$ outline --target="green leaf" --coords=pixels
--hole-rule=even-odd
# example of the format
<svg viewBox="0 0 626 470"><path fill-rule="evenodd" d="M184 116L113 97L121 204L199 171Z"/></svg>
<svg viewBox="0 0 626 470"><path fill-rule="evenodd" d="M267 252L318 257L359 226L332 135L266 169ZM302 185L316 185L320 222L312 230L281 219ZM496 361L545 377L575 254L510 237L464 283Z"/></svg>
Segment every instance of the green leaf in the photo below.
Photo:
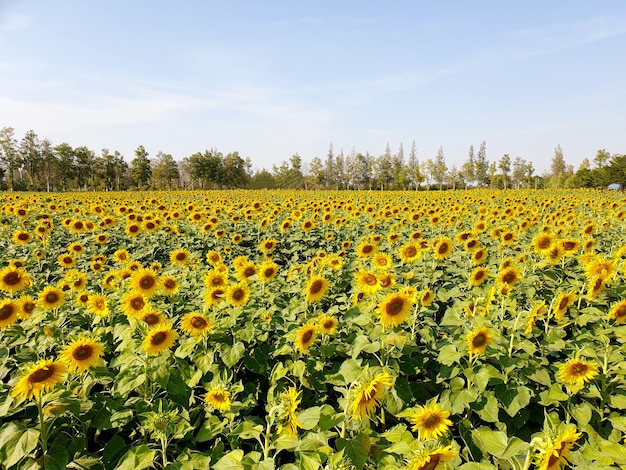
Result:
<svg viewBox="0 0 626 470"><path fill-rule="evenodd" d="M65 447L60 445L55 445L50 448L47 453L44 457L44 468L47 470L65 470L69 461L69 457L67 451Z"/></svg>
<svg viewBox="0 0 626 470"><path fill-rule="evenodd" d="M506 433L499 431L494 431L483 426L482 428L472 431L472 437L474 442L479 448L496 457L501 457L506 449L508 444L508 439Z"/></svg>
<svg viewBox="0 0 626 470"><path fill-rule="evenodd" d="M592 409L589 403L582 403L577 406L573 407L572 414L576 420L579 427L588 424L591 419L592 415Z"/></svg>
<svg viewBox="0 0 626 470"><path fill-rule="evenodd" d="M39 431L32 429L26 429L11 422L0 434L2 444L0 444L0 456L4 455L3 463L7 469L16 464L36 449L39 443Z"/></svg>
<svg viewBox="0 0 626 470"><path fill-rule="evenodd" d="M321 466L321 461L320 457L317 453L311 452L301 452L298 454L299 458L297 461L297 468L301 470L318 470Z"/></svg>
<svg viewBox="0 0 626 470"><path fill-rule="evenodd" d="M315 407L308 408L300 413L297 414L297 419L301 424L303 429L310 430L314 428L318 423L320 419L320 415L321 407L317 406Z"/></svg>
<svg viewBox="0 0 626 470"><path fill-rule="evenodd" d="M221 346L220 355L221 359L227 367L234 367L243 356L245 352L245 347L242 342L238 342L232 346L224 344Z"/></svg>
<svg viewBox="0 0 626 470"><path fill-rule="evenodd" d="M253 470L275 470L275 462L273 458L269 458L267 459L262 461L255 465L252 466Z"/></svg>
<svg viewBox="0 0 626 470"><path fill-rule="evenodd" d="M122 458L115 470L137 470L152 467L156 456L156 450L150 449L146 444L144 444L130 448Z"/></svg>
<svg viewBox="0 0 626 470"><path fill-rule="evenodd" d="M367 460L367 454L360 441L355 439L337 439L337 446L338 450L344 450L346 456L349 457L356 470L362 470Z"/></svg>
<svg viewBox="0 0 626 470"><path fill-rule="evenodd" d="M320 412L319 426L321 431L327 431L333 428L343 422L344 418L344 414L336 412L334 408L329 405L322 405Z"/></svg>
<svg viewBox="0 0 626 470"><path fill-rule="evenodd" d="M497 470L497 469L494 465L486 463L467 463L460 466L458 470Z"/></svg>
<svg viewBox="0 0 626 470"><path fill-rule="evenodd" d="M612 408L616 408L622 410L626 409L626 395L611 395L609 400Z"/></svg>
<svg viewBox="0 0 626 470"><path fill-rule="evenodd" d="M204 422L198 433L196 437L196 442L204 442L214 438L221 433L224 427L224 423L216 416L212 414L209 419Z"/></svg>
<svg viewBox="0 0 626 470"><path fill-rule="evenodd" d="M499 399L505 410L511 417L515 417L519 411L530 403L531 397L531 390L524 386L519 386L515 388L509 388L503 384L495 387L495 393L498 399Z"/></svg>
<svg viewBox="0 0 626 470"><path fill-rule="evenodd" d="M244 451L241 449L236 449L226 454L221 458L213 465L213 469L218 470L240 470L244 467L242 465L242 460L244 456Z"/></svg>
<svg viewBox="0 0 626 470"><path fill-rule="evenodd" d="M437 359L439 363L446 366L450 366L455 363L458 363L461 358L463 357L463 353L458 351L455 345L449 344L442 347L440 351Z"/></svg>
<svg viewBox="0 0 626 470"><path fill-rule="evenodd" d="M498 402L494 395L492 391L488 391L483 394L483 397L486 397L486 402L482 406L477 403L477 407L476 411L480 418L487 422L492 422L494 423L499 421L499 413Z"/></svg>
<svg viewBox="0 0 626 470"><path fill-rule="evenodd" d="M510 437L507 447L505 451L502 455L502 458L508 459L513 457L525 455L527 453L529 445L528 443L517 437Z"/></svg>

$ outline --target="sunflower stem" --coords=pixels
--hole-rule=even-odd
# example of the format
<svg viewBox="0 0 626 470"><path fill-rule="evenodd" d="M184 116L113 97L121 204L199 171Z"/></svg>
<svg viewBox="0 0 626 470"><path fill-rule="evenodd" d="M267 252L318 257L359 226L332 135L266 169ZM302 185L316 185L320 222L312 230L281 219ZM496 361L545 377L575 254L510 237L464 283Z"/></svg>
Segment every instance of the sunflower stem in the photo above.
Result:
<svg viewBox="0 0 626 470"><path fill-rule="evenodd" d="M47 453L47 444L48 432L44 417L43 406L43 400L41 392L37 399L37 406L39 418L40 434L39 438L43 453L44 457Z"/></svg>
<svg viewBox="0 0 626 470"><path fill-rule="evenodd" d="M164 469L167 465L168 463L167 456L167 452L166 454L168 444L168 440L166 436L161 436L160 441L162 442L161 443L162 465Z"/></svg>
<svg viewBox="0 0 626 470"><path fill-rule="evenodd" d="M511 334L511 335L508 352L510 359L512 356L514 344L515 332L516 332L519 320L521 318L522 312L521 310L516 317L513 328Z"/></svg>

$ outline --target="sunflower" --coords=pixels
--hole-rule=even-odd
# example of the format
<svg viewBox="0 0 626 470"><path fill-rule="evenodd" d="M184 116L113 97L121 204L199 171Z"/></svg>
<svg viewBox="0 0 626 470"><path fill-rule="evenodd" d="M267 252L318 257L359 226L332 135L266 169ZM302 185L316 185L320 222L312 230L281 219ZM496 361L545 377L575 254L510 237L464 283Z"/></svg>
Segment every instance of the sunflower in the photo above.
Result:
<svg viewBox="0 0 626 470"><path fill-rule="evenodd" d="M324 314L320 314L317 319L319 326L319 331L324 334L331 334L335 332L338 326L338 321L335 317Z"/></svg>
<svg viewBox="0 0 626 470"><path fill-rule="evenodd" d="M20 311L19 305L16 301L12 299L7 298L0 301L0 331L11 326L18 320Z"/></svg>
<svg viewBox="0 0 626 470"><path fill-rule="evenodd" d="M576 441L582 437L582 433L576 431L575 426L571 425L553 436L549 436L544 442L537 457L537 470L559 470L564 466L569 465L569 453Z"/></svg>
<svg viewBox="0 0 626 470"><path fill-rule="evenodd" d="M169 257L172 264L178 265L182 266L188 262L191 256L189 251L185 249L179 248L181 249L176 249L171 252Z"/></svg>
<svg viewBox="0 0 626 470"><path fill-rule="evenodd" d="M206 260L211 266L215 266L222 263L222 258L219 252L215 250L211 250L205 255Z"/></svg>
<svg viewBox="0 0 626 470"><path fill-rule="evenodd" d="M133 291L140 293L146 298L150 298L156 295L159 289L159 285L157 277L155 272L146 268L140 268L133 272L130 278L130 286Z"/></svg>
<svg viewBox="0 0 626 470"><path fill-rule="evenodd" d="M94 240L96 243L100 244L104 244L108 242L109 238L108 234L105 232L95 235Z"/></svg>
<svg viewBox="0 0 626 470"><path fill-rule="evenodd" d="M571 305L575 302L576 298L576 291L571 291L569 292L563 292L558 295L555 300L553 310L556 319L561 320L569 307Z"/></svg>
<svg viewBox="0 0 626 470"><path fill-rule="evenodd" d="M376 245L368 241L365 241L360 243L357 247L356 251L359 258L365 258L372 257L377 251Z"/></svg>
<svg viewBox="0 0 626 470"><path fill-rule="evenodd" d="M226 293L226 288L218 287L216 288L207 288L204 295L204 303L208 306L216 306L223 300Z"/></svg>
<svg viewBox="0 0 626 470"><path fill-rule="evenodd" d="M11 293L16 293L30 285L30 279L24 268L7 266L0 270L0 290Z"/></svg>
<svg viewBox="0 0 626 470"><path fill-rule="evenodd" d="M547 253L545 255L546 260L553 265L559 264L563 258L565 254L560 244L555 242L551 246Z"/></svg>
<svg viewBox="0 0 626 470"><path fill-rule="evenodd" d="M53 388L59 383L63 381L66 368L63 363L51 360L44 359L28 368L16 383L11 392L12 396L26 399L37 398L41 393L45 393Z"/></svg>
<svg viewBox="0 0 626 470"><path fill-rule="evenodd" d="M66 365L70 371L79 372L84 372L102 363L101 357L104 353L104 345L99 342L85 337L74 340L64 347L60 353L59 360Z"/></svg>
<svg viewBox="0 0 626 470"><path fill-rule="evenodd" d="M119 249L114 252L113 256L116 261L117 262L123 264L127 263L131 258L129 252L125 249Z"/></svg>
<svg viewBox="0 0 626 470"><path fill-rule="evenodd" d="M489 269L485 267L476 267L470 275L469 281L471 286L479 286L483 284L488 278L489 274Z"/></svg>
<svg viewBox="0 0 626 470"><path fill-rule="evenodd" d="M476 329L470 333L467 340L468 348L469 353L473 355L476 354L482 354L486 352L487 346L493 342L493 337L491 332L488 328L483 326Z"/></svg>
<svg viewBox="0 0 626 470"><path fill-rule="evenodd" d="M27 231L23 230L18 230L13 233L12 238L13 242L18 245L22 246L28 244L33 238L31 234Z"/></svg>
<svg viewBox="0 0 626 470"><path fill-rule="evenodd" d="M422 406L418 406L411 415L410 420L413 425L412 432L418 431L419 440L438 439L447 432L452 423L448 418L451 414L436 402Z"/></svg>
<svg viewBox="0 0 626 470"><path fill-rule="evenodd" d="M208 405L214 410L221 412L229 411L232 405L231 398L231 394L226 388L222 386L218 386L208 390L205 396L205 400Z"/></svg>
<svg viewBox="0 0 626 470"><path fill-rule="evenodd" d="M126 234L132 237L137 237L140 233L142 228L140 224L135 222L131 222L126 224L125 231Z"/></svg>
<svg viewBox="0 0 626 470"><path fill-rule="evenodd" d="M321 276L312 276L309 280L305 289L306 299L307 302L315 302L321 300L325 294L329 287L329 281L325 278Z"/></svg>
<svg viewBox="0 0 626 470"><path fill-rule="evenodd" d="M163 323L148 329L145 337L142 343L142 348L150 355L155 355L170 349L173 345L178 335L175 330L172 329L171 325L167 323Z"/></svg>
<svg viewBox="0 0 626 470"><path fill-rule="evenodd" d="M180 290L180 285L178 281L174 277L167 275L162 275L159 280L159 288L162 295L167 296L171 296L177 294Z"/></svg>
<svg viewBox="0 0 626 470"><path fill-rule="evenodd" d="M64 279L69 285L72 291L78 292L82 290L86 287L88 279L86 274L76 270L69 270L64 274Z"/></svg>
<svg viewBox="0 0 626 470"><path fill-rule="evenodd" d="M106 317L109 313L108 303L108 299L104 294L90 294L87 303L87 308L93 313L97 315L102 317Z"/></svg>
<svg viewBox="0 0 626 470"><path fill-rule="evenodd" d="M388 254L381 252L377 252L371 259L372 264L375 270L388 270L392 265L392 258Z"/></svg>
<svg viewBox="0 0 626 470"><path fill-rule="evenodd" d="M359 269L356 273L355 286L358 290L368 295L372 295L379 291L382 287L376 274L370 271L362 269Z"/></svg>
<svg viewBox="0 0 626 470"><path fill-rule="evenodd" d="M608 319L615 320L615 325L620 325L626 322L626 300L621 300L621 301L613 305L610 310L608 314Z"/></svg>
<svg viewBox="0 0 626 470"><path fill-rule="evenodd" d="M383 371L372 378L365 380L355 389L354 396L350 404L350 410L353 417L360 420L366 419L370 419L380 404L385 392L385 387L393 385L393 377L389 374Z"/></svg>
<svg viewBox="0 0 626 470"><path fill-rule="evenodd" d="M522 275L520 271L516 266L510 266L504 269L499 272L496 278L496 285L505 285L511 289L516 283L522 279Z"/></svg>
<svg viewBox="0 0 626 470"><path fill-rule="evenodd" d="M204 283L207 288L210 289L221 287L225 287L228 283L226 273L223 272L216 269L212 269L207 272L204 277Z"/></svg>
<svg viewBox="0 0 626 470"><path fill-rule="evenodd" d="M268 253L273 251L277 245L277 241L275 239L271 238L272 239L266 239L261 242L259 246L260 250L264 253Z"/></svg>
<svg viewBox="0 0 626 470"><path fill-rule="evenodd" d="M144 322L148 327L152 327L160 324L165 322L165 318L164 315L150 308L144 310L136 315L137 320Z"/></svg>
<svg viewBox="0 0 626 470"><path fill-rule="evenodd" d="M606 285L602 279L598 278L591 281L589 284L587 291L587 296L591 299L596 299L604 289Z"/></svg>
<svg viewBox="0 0 626 470"><path fill-rule="evenodd" d="M515 238L515 235L510 231L506 230L501 233L500 237L500 241L503 246L509 246L514 242Z"/></svg>
<svg viewBox="0 0 626 470"><path fill-rule="evenodd" d="M247 303L250 298L250 290L248 286L245 282L241 282L229 286L225 293L225 298L228 303L234 306L243 306Z"/></svg>
<svg viewBox="0 0 626 470"><path fill-rule="evenodd" d="M35 299L29 295L23 295L17 300L18 308L18 316L23 319L25 319L31 316L37 306Z"/></svg>
<svg viewBox="0 0 626 470"><path fill-rule="evenodd" d="M569 386L581 386L593 379L598 375L598 367L596 363L579 359L570 359L560 366L557 373L557 376L559 380Z"/></svg>
<svg viewBox="0 0 626 470"><path fill-rule="evenodd" d="M547 309L545 301L541 301L541 302L535 305L529 313L529 314L526 326L525 334L529 334L532 333L533 328L540 314L545 313Z"/></svg>
<svg viewBox="0 0 626 470"><path fill-rule="evenodd" d="M409 263L419 258L421 254L421 251L416 244L412 243L406 243L399 249L398 253L401 260L405 263Z"/></svg>
<svg viewBox="0 0 626 470"><path fill-rule="evenodd" d="M259 265L258 271L259 279L263 282L268 282L274 278L278 272L278 265L274 262L270 260L266 260Z"/></svg>
<svg viewBox="0 0 626 470"><path fill-rule="evenodd" d="M294 387L290 387L280 394L283 410L281 418L282 418L285 424L280 425L278 432L281 433L284 429L289 436L297 436L297 430L303 426L299 421L296 415L296 412L301 401L301 392L298 392Z"/></svg>
<svg viewBox="0 0 626 470"><path fill-rule="evenodd" d="M393 327L402 324L411 313L412 304L408 296L401 292L388 294L383 301L378 306L378 311L380 322L384 327Z"/></svg>
<svg viewBox="0 0 626 470"><path fill-rule="evenodd" d="M426 289L421 292L420 297L420 302L423 307L427 307L431 305L435 298L435 296L431 289Z"/></svg>
<svg viewBox="0 0 626 470"><path fill-rule="evenodd" d="M393 274L388 272L383 272L377 274L378 281L382 289L386 289L394 287L396 283L395 279Z"/></svg>
<svg viewBox="0 0 626 470"><path fill-rule="evenodd" d="M617 272L617 268L614 262L599 256L593 258L584 265L586 278L590 280L601 279L605 283L609 283L615 276Z"/></svg>
<svg viewBox="0 0 626 470"><path fill-rule="evenodd" d="M489 251L488 253L487 248L482 247L475 249L472 255L472 264L474 265L478 265L483 264L486 260L487 262L487 256L489 256Z"/></svg>
<svg viewBox="0 0 626 470"><path fill-rule="evenodd" d="M43 308L47 310L55 309L62 305L65 300L65 296L64 292L60 289L56 287L52 286L46 286L38 295L38 304Z"/></svg>
<svg viewBox="0 0 626 470"><path fill-rule="evenodd" d="M452 254L453 248L453 240L448 237L444 236L438 238L434 240L433 245L434 256L436 260L443 260L448 258Z"/></svg>
<svg viewBox="0 0 626 470"><path fill-rule="evenodd" d="M532 241L531 244L535 253L542 255L547 255L549 252L555 240L553 236L546 232L542 232L535 236Z"/></svg>
<svg viewBox="0 0 626 470"><path fill-rule="evenodd" d="M417 452L407 464L407 470L435 470L440 468L440 464L451 461L457 456L457 452L451 445L445 446L437 445L439 446L427 447Z"/></svg>
<svg viewBox="0 0 626 470"><path fill-rule="evenodd" d="M122 312L128 317L133 317L137 315L149 306L148 301L141 292L132 291L123 295L120 301L121 307Z"/></svg>
<svg viewBox="0 0 626 470"><path fill-rule="evenodd" d="M296 336L294 342L296 349L302 353L305 353L313 343L315 340L317 335L318 329L315 324L310 323L302 326L296 332Z"/></svg>
<svg viewBox="0 0 626 470"><path fill-rule="evenodd" d="M559 240L559 244L565 255L572 255L576 253L580 248L581 244L579 240L571 238Z"/></svg>
<svg viewBox="0 0 626 470"><path fill-rule="evenodd" d="M235 265L235 277L240 281L250 281L253 276L257 275L257 268L254 262L246 260L239 265Z"/></svg>
<svg viewBox="0 0 626 470"><path fill-rule="evenodd" d="M472 253L478 249L480 248L480 242L478 238L472 238L474 237L467 239L464 244L464 249L468 252Z"/></svg>
<svg viewBox="0 0 626 470"><path fill-rule="evenodd" d="M207 335L213 328L213 324L203 315L199 313L189 313L184 315L181 321L181 330L190 336L195 337L202 337Z"/></svg>

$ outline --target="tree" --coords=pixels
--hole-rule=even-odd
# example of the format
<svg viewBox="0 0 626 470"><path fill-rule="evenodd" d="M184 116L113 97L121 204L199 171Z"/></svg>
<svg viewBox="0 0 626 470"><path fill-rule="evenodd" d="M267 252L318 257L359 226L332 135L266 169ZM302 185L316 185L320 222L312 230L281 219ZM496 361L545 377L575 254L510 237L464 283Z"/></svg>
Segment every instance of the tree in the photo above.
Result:
<svg viewBox="0 0 626 470"><path fill-rule="evenodd" d="M512 176L512 183L518 190L522 185L522 184L526 182L526 178L527 162L519 156L514 159L513 163Z"/></svg>
<svg viewBox="0 0 626 470"><path fill-rule="evenodd" d="M508 186L508 183L511 161L509 154L504 154L497 165L501 172L503 188L506 190Z"/></svg>
<svg viewBox="0 0 626 470"><path fill-rule="evenodd" d="M456 190L458 184L461 183L463 179L461 171L455 166L457 165L453 165L447 174L448 180L450 187L454 190Z"/></svg>
<svg viewBox="0 0 626 470"><path fill-rule="evenodd" d="M58 162L51 141L48 139L44 139L41 144L42 169L46 191L49 192L53 189L54 185L53 179L58 173Z"/></svg>
<svg viewBox="0 0 626 470"><path fill-rule="evenodd" d="M559 144L554 150L554 155L551 164L551 176L556 177L560 176L561 174L565 172L566 166L565 159L564 161L563 150Z"/></svg>
<svg viewBox="0 0 626 470"><path fill-rule="evenodd" d="M474 175L478 185L481 186L486 186L490 184L489 171L490 164L487 160L486 155L486 143L487 142L483 141L480 146L479 150L476 156L475 165L475 170Z"/></svg>
<svg viewBox="0 0 626 470"><path fill-rule="evenodd" d="M20 166L20 161L14 129L11 127L4 127L0 132L0 160L4 165L7 182L7 187L9 191L13 191L14 187L14 173Z"/></svg>
<svg viewBox="0 0 626 470"><path fill-rule="evenodd" d="M420 163L417 157L417 153L415 140L413 140L410 151L407 166L407 172L409 183L413 185L416 191L424 180L424 176L420 170Z"/></svg>
<svg viewBox="0 0 626 470"><path fill-rule="evenodd" d="M324 164L319 157L314 157L311 161L309 165L309 173L311 180L312 184L317 188L321 188L325 187L326 181Z"/></svg>
<svg viewBox="0 0 626 470"><path fill-rule="evenodd" d="M472 186L476 178L476 163L475 159L474 148L471 144L468 154L468 158L462 166L461 170L461 174L465 180L468 186Z"/></svg>
<svg viewBox="0 0 626 470"><path fill-rule="evenodd" d="M324 167L325 171L325 186L327 190L333 187L335 183L335 162L334 160L333 145L331 141L329 148Z"/></svg>
<svg viewBox="0 0 626 470"><path fill-rule="evenodd" d="M138 189L146 189L150 187L152 174L151 165L150 161L148 157L148 153L141 144L135 151L135 157L131 162L131 166L130 170L131 176L135 184Z"/></svg>
<svg viewBox="0 0 626 470"><path fill-rule="evenodd" d="M487 180L490 188L493 188L495 183L495 177L497 173L497 165L495 161L490 163L489 162L487 173Z"/></svg>
<svg viewBox="0 0 626 470"><path fill-rule="evenodd" d="M93 182L94 178L95 156L94 152L85 146L75 147L73 152L75 160L75 169L77 188L87 190L88 184Z"/></svg>
<svg viewBox="0 0 626 470"><path fill-rule="evenodd" d="M443 150L444 149L440 146L437 153L434 163L433 172L434 170L433 177L434 181L438 184L440 191L443 187L443 183L445 182L448 169L446 165Z"/></svg>
<svg viewBox="0 0 626 470"><path fill-rule="evenodd" d="M606 149L602 149L597 151L596 155L594 158L594 164L596 168L604 168L608 164L611 157L610 153L605 150Z"/></svg>
<svg viewBox="0 0 626 470"><path fill-rule="evenodd" d="M53 148L56 157L59 176L59 181L60 189L64 191L68 189L69 186L76 176L75 155L73 148L67 143L62 143Z"/></svg>
<svg viewBox="0 0 626 470"><path fill-rule="evenodd" d="M171 189L177 187L180 177L178 166L172 155L163 153L162 151L159 151L152 162L151 171L152 181L156 189Z"/></svg>
<svg viewBox="0 0 626 470"><path fill-rule="evenodd" d="M248 165L244 159L240 157L238 152L234 151L226 155L223 161L223 184L229 188L241 188L246 187L249 181Z"/></svg>
<svg viewBox="0 0 626 470"><path fill-rule="evenodd" d="M31 190L36 190L36 183L42 162L41 145L38 136L33 130L28 130L20 142L19 153L21 162L27 173L28 181L28 188Z"/></svg>

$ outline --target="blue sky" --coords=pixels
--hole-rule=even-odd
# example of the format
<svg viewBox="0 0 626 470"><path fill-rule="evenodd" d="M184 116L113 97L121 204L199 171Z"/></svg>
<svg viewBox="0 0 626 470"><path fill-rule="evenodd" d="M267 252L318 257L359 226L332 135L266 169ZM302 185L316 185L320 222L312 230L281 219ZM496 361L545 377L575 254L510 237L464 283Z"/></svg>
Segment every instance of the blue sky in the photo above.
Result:
<svg viewBox="0 0 626 470"><path fill-rule="evenodd" d="M138 145L143 145L152 157L161 150L178 160L209 147L251 158L256 169L273 167L297 152L306 162L317 156L324 159L332 142L335 151L383 154L387 143L395 153L402 142L406 155L414 140L420 161L435 157L441 146L448 167L463 165L471 144L477 149L485 140L488 161L499 160L504 153L533 162L538 175L549 169L556 145L563 147L565 161L577 167L585 157L592 159L598 149L626 154L626 1L451 1L437 2L415 1L138 1L0 0L0 127L14 127L19 140L29 128L56 144L84 145L99 153L103 148L120 151L130 162Z"/></svg>

